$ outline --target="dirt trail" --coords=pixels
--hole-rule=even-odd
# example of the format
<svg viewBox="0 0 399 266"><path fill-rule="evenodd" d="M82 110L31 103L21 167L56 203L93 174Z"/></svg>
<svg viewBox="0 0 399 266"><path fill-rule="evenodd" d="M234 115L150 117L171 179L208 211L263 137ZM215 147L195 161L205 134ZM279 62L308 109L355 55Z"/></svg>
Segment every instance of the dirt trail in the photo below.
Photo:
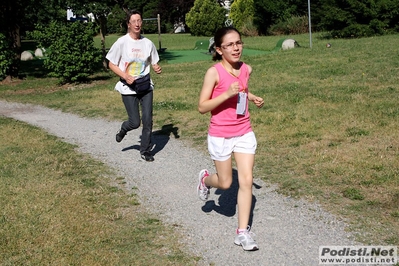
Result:
<svg viewBox="0 0 399 266"><path fill-rule="evenodd" d="M90 154L116 170L118 174L125 177L127 189L137 187L142 204L168 224L174 225L184 236L182 243L188 251L203 258L198 265L307 265L318 265L318 248L322 245L356 245L345 230L345 224L315 205L285 197L276 193L274 189L255 177L253 197L253 223L252 228L260 250L255 252L244 252L242 248L234 245L234 232L237 222L236 203L237 184L236 180L228 191L212 190L208 202L204 203L198 199L195 190L198 172L205 167L213 171L212 163L208 156L186 145L180 139L175 139L171 132L170 136L154 134L155 161L150 163L143 161L140 157L138 150L141 130L130 132L121 143L116 143L115 134L121 123L97 119L90 119L38 106L0 101L0 115L16 119L39 127L69 143L77 144L81 152Z"/></svg>

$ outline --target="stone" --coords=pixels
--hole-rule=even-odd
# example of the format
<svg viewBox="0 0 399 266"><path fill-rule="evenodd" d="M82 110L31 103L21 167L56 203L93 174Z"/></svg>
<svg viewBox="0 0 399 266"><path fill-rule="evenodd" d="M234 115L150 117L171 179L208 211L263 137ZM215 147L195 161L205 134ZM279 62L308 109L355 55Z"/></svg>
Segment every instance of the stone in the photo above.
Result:
<svg viewBox="0 0 399 266"><path fill-rule="evenodd" d="M34 56L33 55L30 51L23 51L21 54L21 61L24 61L33 60Z"/></svg>
<svg viewBox="0 0 399 266"><path fill-rule="evenodd" d="M282 50L286 50L291 49L298 47L299 47L299 44L293 39L286 39L282 44Z"/></svg>

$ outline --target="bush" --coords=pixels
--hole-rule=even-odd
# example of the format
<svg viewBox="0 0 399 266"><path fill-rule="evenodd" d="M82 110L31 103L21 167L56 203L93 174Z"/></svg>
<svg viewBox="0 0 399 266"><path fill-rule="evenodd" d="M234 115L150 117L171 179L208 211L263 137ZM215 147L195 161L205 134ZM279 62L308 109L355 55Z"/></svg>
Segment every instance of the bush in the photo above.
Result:
<svg viewBox="0 0 399 266"><path fill-rule="evenodd" d="M238 29L238 30L242 32L243 27L244 29L244 24L248 24L245 26L249 26L252 27L247 23L252 24L253 19L255 11L254 5L254 1L252 0L237 0L232 3L230 12L229 16L233 21L234 27Z"/></svg>
<svg viewBox="0 0 399 266"><path fill-rule="evenodd" d="M253 37L254 36L258 36L258 30L256 26L254 25L253 20L254 19L250 18L246 20L245 20L242 26L238 29L241 33L241 34L245 36L249 36Z"/></svg>
<svg viewBox="0 0 399 266"><path fill-rule="evenodd" d="M353 24L341 30L335 30L331 31L331 35L341 38L353 38L366 37L374 35L374 33L372 29L367 25L357 24Z"/></svg>
<svg viewBox="0 0 399 266"><path fill-rule="evenodd" d="M192 35L197 36L213 36L218 29L223 26L226 19L226 10L217 3L217 1L209 0L195 0L194 5L186 15L186 23L189 28Z"/></svg>
<svg viewBox="0 0 399 266"><path fill-rule="evenodd" d="M269 30L269 34L274 35L291 35L307 33L309 30L308 17L306 16L293 16L288 19L280 22L271 26Z"/></svg>
<svg viewBox="0 0 399 266"><path fill-rule="evenodd" d="M93 36L95 32L94 27L92 23L84 23L76 21L64 24L59 22L51 22L47 27L38 26L32 35L39 43L40 47L46 47L48 52L47 57L44 62L44 67L49 70L49 75L54 77L59 78L60 83L79 82L84 81L92 74L101 67L102 58L100 50L94 46Z"/></svg>
<svg viewBox="0 0 399 266"><path fill-rule="evenodd" d="M7 39L4 35L0 33L0 81L5 79L5 77L10 73L8 73L10 68L13 63L13 59L14 55L11 49L11 45Z"/></svg>
<svg viewBox="0 0 399 266"><path fill-rule="evenodd" d="M124 34L127 32L126 19L126 13L117 6L115 6L107 18L107 33L113 34L117 33L118 34Z"/></svg>

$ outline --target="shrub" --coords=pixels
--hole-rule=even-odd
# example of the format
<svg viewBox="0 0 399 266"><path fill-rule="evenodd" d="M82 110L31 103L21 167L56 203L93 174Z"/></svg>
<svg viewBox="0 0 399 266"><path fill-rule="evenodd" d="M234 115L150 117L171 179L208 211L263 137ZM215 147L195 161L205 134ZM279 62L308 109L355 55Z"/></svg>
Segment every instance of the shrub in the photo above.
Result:
<svg viewBox="0 0 399 266"><path fill-rule="evenodd" d="M359 24L352 24L347 27L341 30L335 30L331 31L332 35L335 36L342 38L351 38L366 37L374 35L374 33L372 29L367 25Z"/></svg>
<svg viewBox="0 0 399 266"><path fill-rule="evenodd" d="M117 33L121 34L125 34L127 32L126 19L126 14L120 7L116 6L115 6L107 18L107 33L113 34Z"/></svg>
<svg viewBox="0 0 399 266"><path fill-rule="evenodd" d="M192 35L197 36L213 36L217 29L223 26L226 19L226 10L217 3L217 1L209 0L195 0L194 5L186 15L186 23L190 30Z"/></svg>
<svg viewBox="0 0 399 266"><path fill-rule="evenodd" d="M5 78L9 73L9 69L13 63L13 59L14 55L11 49L11 45L7 39L4 35L0 33L0 81L5 79Z"/></svg>
<svg viewBox="0 0 399 266"><path fill-rule="evenodd" d="M68 23L52 22L45 27L39 25L32 35L39 43L40 47L46 47L48 52L47 57L44 62L44 67L49 70L49 75L58 78L60 83L79 82L84 81L92 74L101 67L102 58L100 50L94 46L93 36L95 32L94 27L92 23L84 23L76 21Z"/></svg>
<svg viewBox="0 0 399 266"><path fill-rule="evenodd" d="M235 27L242 32L243 27L244 29L244 24L248 23L252 24L253 19L255 11L254 5L254 1L252 0L237 0L232 3L230 12L229 16L233 21L234 27ZM251 25L246 25L247 27Z"/></svg>
<svg viewBox="0 0 399 266"><path fill-rule="evenodd" d="M254 25L253 20L254 19L250 18L246 20L245 20L243 24L239 29L242 35L247 36L252 36L250 37L257 36L258 36L258 30L256 26Z"/></svg>
<svg viewBox="0 0 399 266"><path fill-rule="evenodd" d="M306 16L293 16L288 19L284 21L281 21L276 24L272 25L269 29L269 34L274 35L291 35L307 33L309 30L308 17Z"/></svg>

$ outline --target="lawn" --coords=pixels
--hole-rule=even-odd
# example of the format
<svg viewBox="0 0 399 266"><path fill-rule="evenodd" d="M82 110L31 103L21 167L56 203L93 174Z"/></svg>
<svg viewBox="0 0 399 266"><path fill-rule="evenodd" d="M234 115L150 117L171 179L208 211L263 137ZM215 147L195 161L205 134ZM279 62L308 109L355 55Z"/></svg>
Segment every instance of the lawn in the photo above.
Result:
<svg viewBox="0 0 399 266"><path fill-rule="evenodd" d="M258 140L258 148L256 157L255 178L260 178L271 184L278 184L280 193L318 203L332 213L347 220L353 233L365 244L399 245L399 141L398 137L399 105L399 55L395 45L398 35L356 39L323 39L321 34L315 33L310 48L308 35L243 38L245 44L244 49L263 51L258 54L244 54L242 60L251 65L253 70L249 84L250 91L265 98L265 106L261 109L250 106L252 125ZM56 86L56 80L35 75L41 71L40 66L29 67L25 66L26 79L0 86L0 98L12 101L33 103L90 117L100 117L110 120L125 120L125 112L118 94L112 88L118 79L111 73L99 73L93 76L90 83ZM206 137L209 115L200 115L197 110L197 102L205 71L214 63L209 60L179 62L173 63L165 56L160 63L163 69L162 75L152 75L156 86L154 97L154 116L155 130L169 124L178 128L180 139L206 154ZM204 38L181 34L163 34L160 39L167 52L182 51L193 52L196 41ZM286 51L270 52L281 38L294 38L301 47ZM107 48L119 36L107 36L106 42ZM158 35L147 35L158 45ZM327 43L331 44L330 48L325 47Z"/></svg>

